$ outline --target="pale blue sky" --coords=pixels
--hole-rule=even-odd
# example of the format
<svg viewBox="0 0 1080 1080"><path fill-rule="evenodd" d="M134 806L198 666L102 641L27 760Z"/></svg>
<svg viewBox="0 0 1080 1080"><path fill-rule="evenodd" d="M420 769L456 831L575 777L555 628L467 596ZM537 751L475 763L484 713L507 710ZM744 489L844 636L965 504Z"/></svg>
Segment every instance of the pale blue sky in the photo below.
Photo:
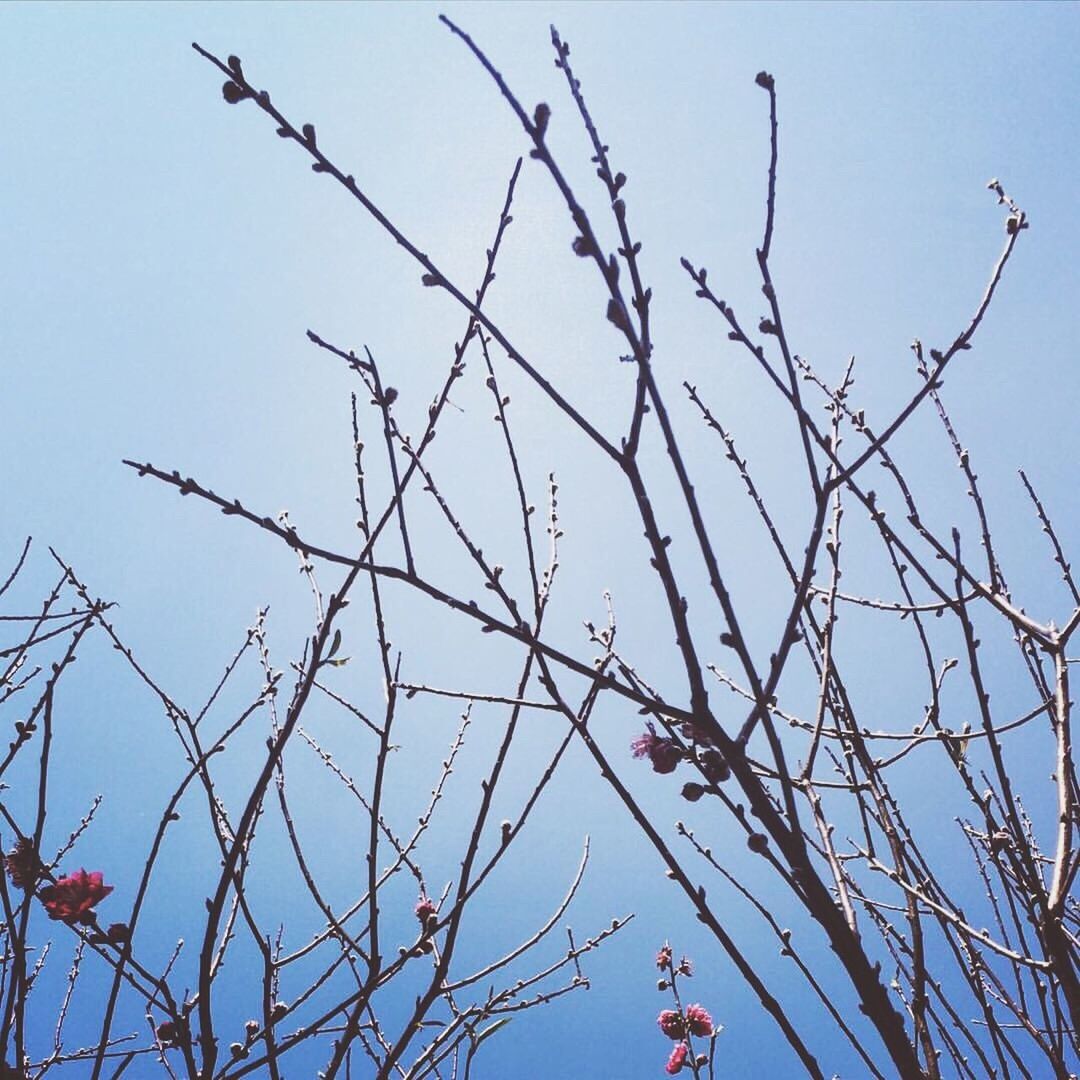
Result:
<svg viewBox="0 0 1080 1080"><path fill-rule="evenodd" d="M305 342L306 328L346 347L370 346L400 391L403 425L418 428L465 321L394 245L253 108L223 105L219 77L189 46L242 57L247 75L295 121L315 121L323 145L424 251L466 284L477 278L514 159L528 148L495 87L436 18L444 10L475 36L526 103L551 103L550 142L600 213L586 145L551 59L547 24L563 32L615 165L631 178L625 193L656 299L657 368L673 396L683 377L699 382L726 415L786 527L797 527L805 510L787 494L793 440L763 380L726 342L678 267L680 255L709 266L710 279L748 320L761 306L753 254L760 237L768 137L766 99L752 79L764 67L777 77L782 149L774 269L796 348L832 379L858 354L862 403L886 416L914 387L909 341L950 342L975 307L1002 239L1001 214L984 184L997 175L1033 222L974 350L947 379L955 419L987 485L1006 568L1022 601L1047 619L1065 609L1014 476L1027 467L1068 535L1079 525L1075 495L1080 145L1080 8L1077 4L8 4L0 7L0 351L5 371L0 453L5 463L0 551L14 553L24 534L58 547L96 591L118 602L116 624L166 686L194 705L265 602L279 667L300 650L311 606L289 551L121 467L124 456L178 468L270 515L286 507L302 531L331 545L353 543L348 377ZM518 1021L492 1045L483 1077L655 1077L664 1056L651 956L666 936L699 961L694 993L725 1026L722 1076L786 1076L791 1060L717 951L701 935L583 758L575 758L545 816L487 902L492 936L512 938L519 904L542 919L575 866L581 834L591 832L596 863L571 921L582 935L633 909L639 919L590 966L593 991ZM592 415L624 397L626 370L615 364L598 282L568 250L574 232L545 175L527 161L490 309L520 348ZM553 618L563 636L603 615L602 588L626 603L625 647L641 656L656 648L639 582L645 561L625 500L565 423L509 372L519 434L537 501L548 469L560 473L566 568ZM120 787L84 844L86 864L120 866L156 822L155 790L176 772L164 720L105 652L80 672L58 819L82 813L88 792ZM489 408L478 376L456 394L439 473L461 514L488 530L486 545L513 544L491 507ZM480 685L493 673L479 642L433 622L437 650L422 645L429 609L400 595L397 631L415 676ZM767 650L776 630L760 534L732 525L721 546L755 646ZM902 444L932 506L961 498L964 488L938 431L927 422ZM680 402L702 489L722 508L742 492ZM159 924L170 944L200 883L184 874ZM849 1052L823 1043L824 1067L856 1078ZM432 539L425 562L435 578L458 567ZM647 794L665 821L687 810L671 793ZM755 937L754 919L733 905L730 926ZM773 947L762 942L762 972L783 973ZM378 699L371 670L349 692ZM610 717L615 741L638 720ZM438 714L439 740L454 717Z"/></svg>

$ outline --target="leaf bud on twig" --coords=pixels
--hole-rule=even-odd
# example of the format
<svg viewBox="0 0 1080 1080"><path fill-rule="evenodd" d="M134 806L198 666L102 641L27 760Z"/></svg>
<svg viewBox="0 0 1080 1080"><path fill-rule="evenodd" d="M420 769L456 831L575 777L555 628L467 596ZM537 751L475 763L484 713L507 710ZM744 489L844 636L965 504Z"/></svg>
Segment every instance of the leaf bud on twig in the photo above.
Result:
<svg viewBox="0 0 1080 1080"><path fill-rule="evenodd" d="M536 106L533 117L536 137L541 140L544 137L549 121L551 113L550 107L545 103L541 102Z"/></svg>
<svg viewBox="0 0 1080 1080"><path fill-rule="evenodd" d="M593 244L583 235L579 235L572 241L572 249L575 254L580 257L588 257L594 254L595 248Z"/></svg>
<svg viewBox="0 0 1080 1080"><path fill-rule="evenodd" d="M617 328L625 332L629 327L628 319L624 308L622 304L612 298L608 303L606 314L607 319Z"/></svg>

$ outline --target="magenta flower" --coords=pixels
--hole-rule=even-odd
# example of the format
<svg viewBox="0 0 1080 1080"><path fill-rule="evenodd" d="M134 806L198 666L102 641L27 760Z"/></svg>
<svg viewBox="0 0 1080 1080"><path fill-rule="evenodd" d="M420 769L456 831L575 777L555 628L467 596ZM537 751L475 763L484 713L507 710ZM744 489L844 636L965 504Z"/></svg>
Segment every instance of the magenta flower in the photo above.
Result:
<svg viewBox="0 0 1080 1080"><path fill-rule="evenodd" d="M671 966L672 962L672 950L669 943L665 942L664 946L657 952L656 963L657 968L662 971L668 970Z"/></svg>
<svg viewBox="0 0 1080 1080"><path fill-rule="evenodd" d="M686 1021L691 1035L703 1037L710 1037L713 1032L713 1022L711 1016L704 1007L699 1004L692 1004L685 1010Z"/></svg>
<svg viewBox="0 0 1080 1080"><path fill-rule="evenodd" d="M665 1067L665 1071L671 1076L680 1072L684 1066L689 1052L689 1045L685 1042L680 1042L673 1050Z"/></svg>
<svg viewBox="0 0 1080 1080"><path fill-rule="evenodd" d="M415 907L415 913L422 926L426 928L429 922L436 917L437 913L434 903L427 896L421 896Z"/></svg>
<svg viewBox="0 0 1080 1080"><path fill-rule="evenodd" d="M681 1040L685 1034L685 1028L683 1018L676 1010L664 1010L658 1016L657 1023L664 1035L673 1040Z"/></svg>
<svg viewBox="0 0 1080 1080"><path fill-rule="evenodd" d="M104 885L102 871L88 873L82 868L71 875L63 877L40 891L38 895L51 919L62 921L70 925L77 922L92 923L95 917L92 909L113 890L113 886Z"/></svg>
<svg viewBox="0 0 1080 1080"><path fill-rule="evenodd" d="M671 739L658 736L652 722L647 722L648 731L632 741L631 748L634 758L649 757L655 772L664 774L672 773L683 756L683 752Z"/></svg>

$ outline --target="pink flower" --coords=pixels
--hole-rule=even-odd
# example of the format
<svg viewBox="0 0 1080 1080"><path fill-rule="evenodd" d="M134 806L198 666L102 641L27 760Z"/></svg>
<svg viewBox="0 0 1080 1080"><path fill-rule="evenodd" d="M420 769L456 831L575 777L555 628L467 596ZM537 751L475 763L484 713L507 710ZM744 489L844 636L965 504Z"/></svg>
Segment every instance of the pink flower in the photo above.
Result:
<svg viewBox="0 0 1080 1080"><path fill-rule="evenodd" d="M687 957L683 955L676 970L679 975L690 977L693 975L693 966L691 960Z"/></svg>
<svg viewBox="0 0 1080 1080"><path fill-rule="evenodd" d="M657 1022L664 1035L671 1039L676 1040L682 1039L685 1034L684 1022L682 1016L674 1010L663 1010L658 1017Z"/></svg>
<svg viewBox="0 0 1080 1080"><path fill-rule="evenodd" d="M657 952L656 964L659 970L664 971L670 969L672 962L672 951L669 943L665 942L664 946Z"/></svg>
<svg viewBox="0 0 1080 1080"><path fill-rule="evenodd" d="M429 922L437 916L437 911L433 902L427 896L421 896L415 907L415 913L422 926L426 928Z"/></svg>
<svg viewBox="0 0 1080 1080"><path fill-rule="evenodd" d="M711 1016L704 1007L699 1004L692 1004L685 1010L686 1021L691 1035L703 1037L711 1036L713 1032L713 1022Z"/></svg>
<svg viewBox="0 0 1080 1080"><path fill-rule="evenodd" d="M681 1041L673 1050L665 1067L665 1071L671 1076L680 1072L685 1064L689 1051L689 1047L687 1043Z"/></svg>
<svg viewBox="0 0 1080 1080"><path fill-rule="evenodd" d="M82 868L71 875L60 878L53 884L42 889L38 895L51 919L62 921L71 925L77 922L92 923L95 917L92 909L113 890L113 886L103 885L103 873L99 871L88 873Z"/></svg>
<svg viewBox="0 0 1080 1080"><path fill-rule="evenodd" d="M666 774L673 772L684 753L671 739L659 737L652 722L647 722L648 731L632 741L631 748L634 758L649 757L655 772Z"/></svg>

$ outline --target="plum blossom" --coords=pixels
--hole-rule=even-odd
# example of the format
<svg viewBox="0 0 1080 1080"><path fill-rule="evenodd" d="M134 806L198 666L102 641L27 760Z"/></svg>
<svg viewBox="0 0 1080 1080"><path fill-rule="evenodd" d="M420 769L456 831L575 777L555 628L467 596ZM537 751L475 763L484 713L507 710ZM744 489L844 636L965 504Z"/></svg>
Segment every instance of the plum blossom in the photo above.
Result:
<svg viewBox="0 0 1080 1080"><path fill-rule="evenodd" d="M680 1072L684 1066L689 1052L689 1045L685 1042L680 1042L673 1050L665 1067L665 1071L671 1076Z"/></svg>
<svg viewBox="0 0 1080 1080"><path fill-rule="evenodd" d="M707 1010L699 1004L692 1004L686 1008L685 1013L686 1022L692 1036L709 1037L713 1032L713 1021Z"/></svg>
<svg viewBox="0 0 1080 1080"><path fill-rule="evenodd" d="M70 925L77 922L92 923L95 917L92 909L113 890L113 886L104 885L102 872L96 871L88 873L82 868L73 874L60 878L37 893L51 919L62 921Z"/></svg>
<svg viewBox="0 0 1080 1080"><path fill-rule="evenodd" d="M666 942L658 952L656 959L656 966L661 971L667 970L671 967L672 961L672 950L670 944Z"/></svg>
<svg viewBox="0 0 1080 1080"><path fill-rule="evenodd" d="M658 1017L657 1022L664 1035L671 1039L676 1040L682 1039L685 1033L685 1027L683 1018L677 1011L668 1009L661 1012Z"/></svg>
<svg viewBox="0 0 1080 1080"><path fill-rule="evenodd" d="M684 753L671 739L658 736L652 722L647 722L648 731L632 741L631 748L634 758L649 757L655 772L664 774L673 772Z"/></svg>

